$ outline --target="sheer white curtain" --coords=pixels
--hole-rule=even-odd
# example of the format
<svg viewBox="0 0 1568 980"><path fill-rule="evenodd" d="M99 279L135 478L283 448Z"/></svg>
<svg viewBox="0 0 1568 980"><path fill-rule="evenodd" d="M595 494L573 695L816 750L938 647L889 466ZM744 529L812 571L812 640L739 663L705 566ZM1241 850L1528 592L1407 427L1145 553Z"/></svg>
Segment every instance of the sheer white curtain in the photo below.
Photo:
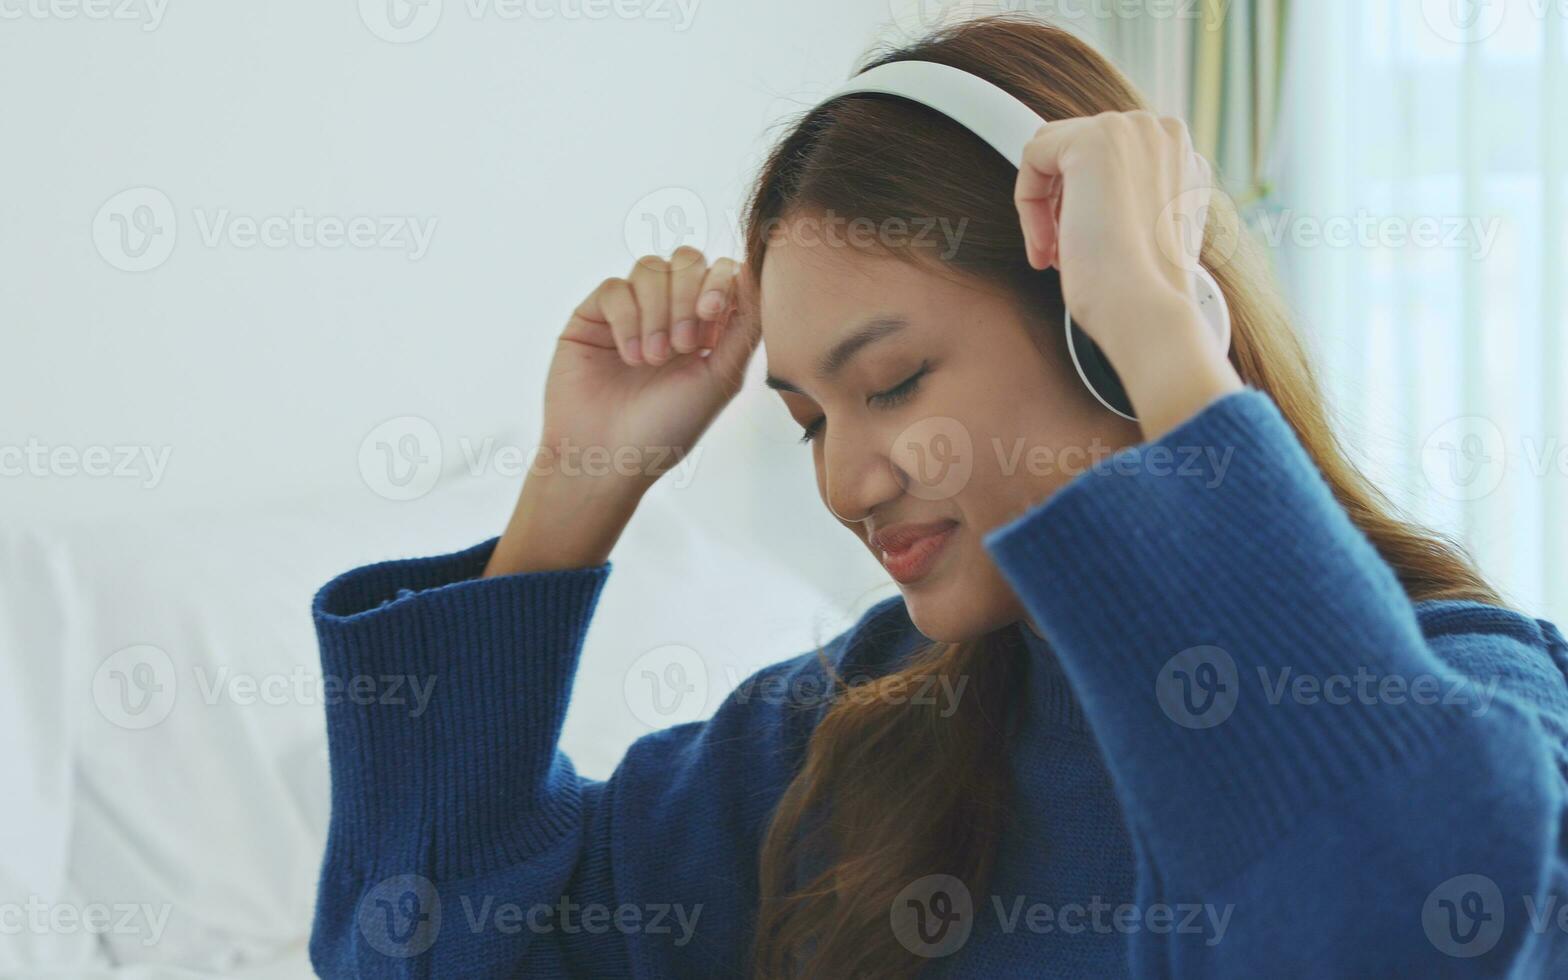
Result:
<svg viewBox="0 0 1568 980"><path fill-rule="evenodd" d="M1287 34L1287 70L1274 167L1276 190L1251 217L1272 247L1277 267L1359 460L1407 511L1463 540L1506 594L1538 614L1568 621L1564 515L1568 510L1568 409L1559 389L1568 376L1564 274L1568 243L1565 25L1563 0L1328 0L1295 5Z"/></svg>

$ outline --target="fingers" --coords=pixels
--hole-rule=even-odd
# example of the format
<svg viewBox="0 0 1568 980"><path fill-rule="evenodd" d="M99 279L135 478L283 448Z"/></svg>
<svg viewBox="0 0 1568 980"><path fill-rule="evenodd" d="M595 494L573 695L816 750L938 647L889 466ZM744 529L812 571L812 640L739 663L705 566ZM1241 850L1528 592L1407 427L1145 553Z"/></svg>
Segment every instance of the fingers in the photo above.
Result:
<svg viewBox="0 0 1568 980"><path fill-rule="evenodd" d="M702 327L697 314L697 301L706 279L711 274L704 256L699 250L690 246L682 246L674 251L670 260L669 319L671 323L670 344L672 352L682 354L696 351L702 338Z"/></svg>
<svg viewBox="0 0 1568 980"><path fill-rule="evenodd" d="M1014 194L1030 267L1040 270L1059 263L1060 218L1067 173L1080 165L1104 169L1113 159L1154 159L1162 169L1172 160L1178 169L1179 190L1209 186L1213 174L1206 160L1194 150L1190 132L1183 120L1142 110L1126 112L1106 112L1095 116L1064 119L1043 124L1024 148Z"/></svg>
<svg viewBox="0 0 1568 980"><path fill-rule="evenodd" d="M626 361L628 343L637 338L639 317L637 305L629 283L622 278L610 277L602 281L574 310L562 335L562 339L608 349L617 349Z"/></svg>
<svg viewBox="0 0 1568 980"><path fill-rule="evenodd" d="M736 306L736 281L742 266L734 259L720 258L710 267L700 250L683 245L668 260L652 254L640 257L626 278L605 278L573 312L562 338L608 349L613 346L627 365L663 365L676 356L715 349Z"/></svg>
<svg viewBox="0 0 1568 980"><path fill-rule="evenodd" d="M1068 152L1075 143L1095 121L1093 117L1065 119L1043 125L1025 147L1015 186L1014 200L1018 211L1028 259L1032 268L1045 269L1056 262L1057 223L1063 186L1062 177Z"/></svg>
<svg viewBox="0 0 1568 980"><path fill-rule="evenodd" d="M728 315L707 363L724 391L732 395L741 388L749 361L760 341L761 331L756 289L749 266L739 263L730 280L731 301Z"/></svg>
<svg viewBox="0 0 1568 980"><path fill-rule="evenodd" d="M638 259L628 277L637 302L639 313L639 342L637 346L643 363L658 365L664 363L671 356L669 304L671 270L669 261L655 255L644 255Z"/></svg>
<svg viewBox="0 0 1568 980"><path fill-rule="evenodd" d="M736 303L736 280L742 265L735 260L727 257L720 257L708 270L701 284L695 309L701 326L698 349L712 349L716 347L721 333Z"/></svg>

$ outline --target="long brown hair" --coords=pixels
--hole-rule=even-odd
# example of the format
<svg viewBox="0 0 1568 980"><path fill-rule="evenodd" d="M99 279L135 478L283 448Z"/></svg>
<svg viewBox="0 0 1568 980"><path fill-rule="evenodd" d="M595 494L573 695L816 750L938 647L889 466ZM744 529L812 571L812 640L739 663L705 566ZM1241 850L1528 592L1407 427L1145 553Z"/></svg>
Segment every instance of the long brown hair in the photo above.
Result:
<svg viewBox="0 0 1568 980"><path fill-rule="evenodd" d="M925 963L902 944L889 924L893 901L905 886L930 874L953 875L979 896L986 885L1008 806L1007 738L1020 666L1015 629L960 643L933 643L855 696L835 699L811 737L801 766L774 812L759 855L760 909L751 958L755 976L872 977L912 975ZM757 288L770 232L792 216L829 214L870 220L878 229L911 216L964 216L961 244L941 261L957 273L1007 288L1037 317L1041 337L1062 337L1060 284L1055 271L1029 268L1012 194L1015 172L1007 161L950 118L899 98L876 95L837 99L794 119L765 162L745 209L747 272ZM1219 282L1232 312L1231 360L1244 382L1271 395L1347 513L1396 573L1410 599L1457 598L1504 604L1457 545L1406 520L1349 460L1332 429L1321 391L1262 253L1222 194L1205 233L1202 260ZM934 60L991 80L1051 120L1149 108L1134 86L1109 61L1072 34L1025 15L999 13L943 27L912 44L873 55L860 70L900 60ZM891 694L932 676L963 692L957 706L914 704ZM930 261L911 247L883 249L904 260ZM806 858L827 865L795 880Z"/></svg>

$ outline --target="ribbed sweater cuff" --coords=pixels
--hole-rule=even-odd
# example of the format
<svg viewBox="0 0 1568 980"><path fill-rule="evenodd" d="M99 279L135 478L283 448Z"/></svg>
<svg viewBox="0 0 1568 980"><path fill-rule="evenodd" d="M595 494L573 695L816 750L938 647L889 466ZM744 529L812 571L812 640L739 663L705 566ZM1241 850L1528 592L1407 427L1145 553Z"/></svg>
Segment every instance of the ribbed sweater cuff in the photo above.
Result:
<svg viewBox="0 0 1568 980"><path fill-rule="evenodd" d="M547 848L576 824L580 807L577 776L556 748L583 639L611 565L478 578L495 544L495 539L452 554L386 562L354 569L326 584L315 597L313 615L321 653L333 784L327 865L366 875L424 867L440 877L468 876L525 859Z"/></svg>
<svg viewBox="0 0 1568 980"><path fill-rule="evenodd" d="M1200 876L1267 846L1301 811L1342 793L1358 781L1429 751L1478 704L1423 703L1384 695L1377 681L1368 700L1354 686L1361 675L1407 684L1427 676L1445 696L1452 677L1425 644L1413 609L1394 575L1338 503L1274 402L1263 392L1247 389L1223 396L1157 441L1125 449L1083 473L1045 502L987 534L984 541L1061 662L1080 700L1132 819L1168 866L1191 860ZM1326 682L1349 703L1329 703Z"/></svg>

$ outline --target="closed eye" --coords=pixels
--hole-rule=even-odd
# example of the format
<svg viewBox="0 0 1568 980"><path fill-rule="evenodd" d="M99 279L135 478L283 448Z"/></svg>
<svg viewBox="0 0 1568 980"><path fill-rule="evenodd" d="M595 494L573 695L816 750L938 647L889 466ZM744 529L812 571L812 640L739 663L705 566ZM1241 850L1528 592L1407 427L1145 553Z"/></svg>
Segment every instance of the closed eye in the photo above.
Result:
<svg viewBox="0 0 1568 980"><path fill-rule="evenodd" d="M873 394L867 401L880 404L885 407L900 404L913 395L918 386L920 381L927 372L929 367L928 362L923 362L919 369L908 378L892 388L884 392Z"/></svg>
<svg viewBox="0 0 1568 980"><path fill-rule="evenodd" d="M923 362L919 369L903 381L886 391L875 393L868 397L868 402L883 407L891 407L901 404L914 395L923 377L929 372L929 362ZM821 432L825 417L819 417L803 427L803 434L799 441L804 444L813 441Z"/></svg>

